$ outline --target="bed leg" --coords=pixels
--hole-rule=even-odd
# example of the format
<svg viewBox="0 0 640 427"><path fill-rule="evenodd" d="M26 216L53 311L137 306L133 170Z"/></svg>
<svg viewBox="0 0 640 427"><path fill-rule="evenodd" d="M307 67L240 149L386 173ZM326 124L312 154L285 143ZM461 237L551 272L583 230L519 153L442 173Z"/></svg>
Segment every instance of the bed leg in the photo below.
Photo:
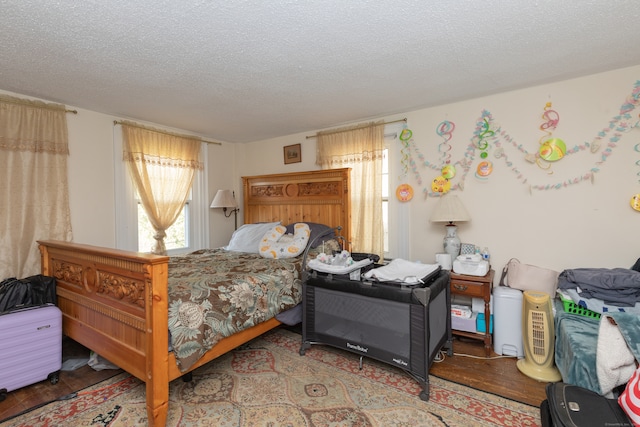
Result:
<svg viewBox="0 0 640 427"><path fill-rule="evenodd" d="M147 407L148 417L148 427L165 427L166 425L168 410L168 403L166 403L156 408L149 406Z"/></svg>
<svg viewBox="0 0 640 427"><path fill-rule="evenodd" d="M168 404L169 386L168 382L163 384L155 384L151 381L146 383L146 397L148 420L148 427L165 427L168 414Z"/></svg>

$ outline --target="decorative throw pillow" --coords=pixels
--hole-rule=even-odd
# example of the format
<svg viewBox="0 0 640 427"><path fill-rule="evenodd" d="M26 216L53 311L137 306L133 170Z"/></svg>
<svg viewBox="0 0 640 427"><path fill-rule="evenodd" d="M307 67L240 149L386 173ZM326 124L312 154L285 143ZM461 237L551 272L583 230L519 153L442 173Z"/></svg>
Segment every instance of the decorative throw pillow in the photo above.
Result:
<svg viewBox="0 0 640 427"><path fill-rule="evenodd" d="M640 367L633 374L627 384L625 389L618 398L618 402L629 418L635 426L640 425Z"/></svg>
<svg viewBox="0 0 640 427"><path fill-rule="evenodd" d="M244 224L234 232L228 245L224 249L231 251L254 253L258 253L260 242L265 233L275 226L280 224L280 222L272 222L268 223Z"/></svg>
<svg viewBox="0 0 640 427"><path fill-rule="evenodd" d="M265 233L260 243L259 252L262 257L267 258L291 258L299 255L304 251L309 240L310 232L308 225L304 223L297 223L294 227L294 231L293 235L289 234L285 234L287 228L279 224Z"/></svg>
<svg viewBox="0 0 640 427"><path fill-rule="evenodd" d="M311 243L311 248L317 247L324 242L329 240L335 237L335 232L333 232L333 228L323 224L314 223L310 222L305 222L309 226L310 232L310 236L309 240ZM294 226L297 224L288 224L286 233L293 234L294 232ZM315 240L315 238L322 235L322 237Z"/></svg>

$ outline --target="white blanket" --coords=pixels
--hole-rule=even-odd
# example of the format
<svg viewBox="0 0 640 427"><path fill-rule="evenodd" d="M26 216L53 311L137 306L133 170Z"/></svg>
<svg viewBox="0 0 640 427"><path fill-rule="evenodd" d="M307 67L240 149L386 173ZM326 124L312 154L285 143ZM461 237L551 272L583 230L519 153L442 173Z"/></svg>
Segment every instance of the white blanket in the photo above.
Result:
<svg viewBox="0 0 640 427"><path fill-rule="evenodd" d="M601 390L601 394L609 398L615 397L612 392L614 388L627 382L636 369L635 358L629 347L618 326L609 321L610 317L606 315L602 315L600 322L596 353L596 367L597 375Z"/></svg>
<svg viewBox="0 0 640 427"><path fill-rule="evenodd" d="M395 259L385 266L370 270L363 275L368 279L374 278L380 281L394 281L411 284L421 283L423 278L440 268L438 264L426 264L399 259Z"/></svg>

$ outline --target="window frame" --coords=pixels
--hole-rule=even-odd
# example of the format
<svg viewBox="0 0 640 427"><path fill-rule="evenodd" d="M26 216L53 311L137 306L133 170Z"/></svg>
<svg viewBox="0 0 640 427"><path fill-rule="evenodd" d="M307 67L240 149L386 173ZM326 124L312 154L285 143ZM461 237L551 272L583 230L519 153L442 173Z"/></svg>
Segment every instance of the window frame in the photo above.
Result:
<svg viewBox="0 0 640 427"><path fill-rule="evenodd" d="M388 235L388 247L384 254L384 259L391 259L396 258L409 259L409 255L411 243L411 234L409 229L410 219L410 215L409 204L413 201L405 202L400 202L395 196L395 189L402 183L409 181L409 176L401 176L402 171L398 170L401 163L401 152L402 146L398 137L404 126L403 122L385 125L385 146L388 150L387 154L388 170L388 195L387 202L388 227L385 231Z"/></svg>

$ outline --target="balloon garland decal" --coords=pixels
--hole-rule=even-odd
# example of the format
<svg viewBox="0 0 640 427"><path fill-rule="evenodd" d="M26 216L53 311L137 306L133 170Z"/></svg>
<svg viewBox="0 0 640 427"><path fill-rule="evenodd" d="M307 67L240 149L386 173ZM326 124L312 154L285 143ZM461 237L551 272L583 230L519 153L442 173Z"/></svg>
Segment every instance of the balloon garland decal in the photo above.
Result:
<svg viewBox="0 0 640 427"><path fill-rule="evenodd" d="M443 167L446 165L450 164L450 160L451 156L450 152L453 147L448 143L452 138L453 131L455 130L455 124L446 120L439 124L436 131L437 135L438 135L444 138L443 142L439 145L438 150L441 155Z"/></svg>
<svg viewBox="0 0 640 427"><path fill-rule="evenodd" d="M536 157L536 163L541 169L548 170L552 175L551 166L548 162L553 162L561 159L566 154L566 146L563 140L556 138L552 138L554 132L557 127L560 118L558 112L552 109L552 103L547 101L542 116L543 122L539 127L545 134L539 139L539 148Z"/></svg>
<svg viewBox="0 0 640 427"><path fill-rule="evenodd" d="M398 138L399 138L403 145L401 152L401 156L402 176L406 177L411 160L410 155L409 141L412 141L413 132L405 125ZM414 192L410 184L404 183L398 186L396 190L396 196L400 202L405 202L410 201L413 197Z"/></svg>
<svg viewBox="0 0 640 427"><path fill-rule="evenodd" d="M632 208L633 209L640 212L640 193L636 193L638 194L633 195L631 199L630 204ZM634 146L634 150L639 153L640 153L640 143L639 143ZM640 160L638 160L634 163L638 166L640 166ZM637 175L639 177L638 181L640 184L640 172L638 172Z"/></svg>
<svg viewBox="0 0 640 427"><path fill-rule="evenodd" d="M440 154L447 153L441 160L455 168L455 184L450 178L446 179L444 165L428 161L410 134L401 138L403 145L403 167L406 172L410 168L418 184L422 185L423 180L417 167L425 167L438 172L451 187L445 190L464 190L464 182L475 160L477 150L481 150L482 165L478 165L475 176L479 179L486 180L479 172L488 175L493 169L493 165L485 163L487 156L482 157L482 151L488 149L491 142L496 146L493 155L496 159L502 159L522 183L527 184L529 179L509 158L506 148L509 144L523 155L528 162L533 163L540 154L541 145L535 153L530 153L501 127L497 124L488 110L483 110L470 141L461 159L452 161L449 151L445 151L445 144L439 150ZM610 119L608 127L601 130L593 140L568 148L560 138L549 138L549 157L555 151L556 160L588 150L595 154L599 148L606 144L592 167L578 176L551 184L529 184L530 191L560 189L586 181L593 181L594 177L612 153L623 134L640 127L640 121L633 122L630 113L640 105L640 79L635 84L633 90L622 105L618 114ZM542 116L545 121L540 127L546 134L540 139L551 136L547 131L555 129L559 121L559 115L549 104ZM437 184L431 183L431 188L423 187L422 191L426 195L441 195L444 191L444 181L438 179ZM451 138L449 134L454 132L444 120L437 128L438 135L444 138L447 146ZM636 151L640 150L640 143L634 147ZM640 166L640 159L635 164Z"/></svg>
<svg viewBox="0 0 640 427"><path fill-rule="evenodd" d="M406 127L406 124L400 133L399 138L402 143L403 147L401 150L401 162L402 172L403 176L406 176L408 169L409 162L410 156L410 151L409 147L408 142L412 137L412 131Z"/></svg>
<svg viewBox="0 0 640 427"><path fill-rule="evenodd" d="M481 150L480 158L485 160L488 156L488 150L489 144L488 139L494 136L495 132L491 130L487 119L483 117L480 132L478 136L478 140L476 144L478 149ZM486 180L493 170L493 165L491 161L484 160L479 163L476 170L475 177L480 180Z"/></svg>
<svg viewBox="0 0 640 427"><path fill-rule="evenodd" d="M449 142L452 138L453 132L455 129L455 124L447 120L443 120L436 128L436 134L442 137L443 141L439 144L438 149L440 153L442 166L441 171L441 175L434 179L432 183L432 190L437 193L447 193L451 187L450 180L455 176L456 172L455 166L450 163L451 156L450 152L452 148Z"/></svg>

